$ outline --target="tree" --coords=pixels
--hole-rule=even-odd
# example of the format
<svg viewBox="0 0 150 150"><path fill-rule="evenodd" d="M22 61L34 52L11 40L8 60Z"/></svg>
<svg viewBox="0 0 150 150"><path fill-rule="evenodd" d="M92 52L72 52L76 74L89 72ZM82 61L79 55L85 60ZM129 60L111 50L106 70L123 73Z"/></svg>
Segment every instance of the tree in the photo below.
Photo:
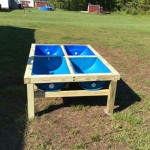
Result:
<svg viewBox="0 0 150 150"><path fill-rule="evenodd" d="M133 9L137 11L137 10L141 10L146 11L150 10L150 0L48 0L49 4L52 6L54 6L62 9L71 10L75 10L73 11L80 10L87 10L88 3L94 4L98 4L106 10L111 10L109 11L116 10L125 10L130 9L132 11Z"/></svg>

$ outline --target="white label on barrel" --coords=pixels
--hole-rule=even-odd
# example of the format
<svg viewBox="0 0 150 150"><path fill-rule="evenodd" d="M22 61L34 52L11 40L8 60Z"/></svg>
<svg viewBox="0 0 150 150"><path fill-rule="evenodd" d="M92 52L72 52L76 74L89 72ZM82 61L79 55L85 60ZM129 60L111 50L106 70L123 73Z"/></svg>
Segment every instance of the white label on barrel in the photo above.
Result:
<svg viewBox="0 0 150 150"><path fill-rule="evenodd" d="M75 56L76 55L79 53L75 52Z"/></svg>
<svg viewBox="0 0 150 150"><path fill-rule="evenodd" d="M91 86L91 87L95 88L93 87L96 87L96 83L92 83Z"/></svg>
<svg viewBox="0 0 150 150"><path fill-rule="evenodd" d="M50 53L51 52L47 52L48 56Z"/></svg>
<svg viewBox="0 0 150 150"><path fill-rule="evenodd" d="M54 88L54 84L49 84L49 88L52 89Z"/></svg>

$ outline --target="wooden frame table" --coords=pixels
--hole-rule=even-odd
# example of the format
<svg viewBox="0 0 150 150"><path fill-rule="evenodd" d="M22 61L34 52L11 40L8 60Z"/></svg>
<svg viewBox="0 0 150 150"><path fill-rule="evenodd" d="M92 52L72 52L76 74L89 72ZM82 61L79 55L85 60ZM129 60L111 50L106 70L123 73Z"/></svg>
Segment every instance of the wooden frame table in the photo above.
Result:
<svg viewBox="0 0 150 150"><path fill-rule="evenodd" d="M109 116L113 113L115 98L116 93L117 81L120 80L120 75L103 57L94 49L89 45L86 45L95 55L97 57L102 61L105 66L112 72L108 73L103 73L83 74L75 74L71 62L69 61L69 57L66 52L63 44L61 45L60 45L63 51L68 67L70 71L70 74L60 75L32 75L32 71L34 59L36 57L35 54L35 47L38 45L47 45L45 44L32 44L25 72L24 77L24 83L27 84L27 88L28 112L28 117L29 119L34 118L35 114L34 103L34 98L37 97L44 97L42 98L49 97L68 97L89 96L107 96L107 105L105 111ZM38 83L48 83L75 82L84 82L87 81L110 81L107 89L93 90L76 90L47 92L45 91L35 91L34 85ZM46 44L49 45L59 45L57 44ZM64 45L68 45L70 44L66 44ZM87 57L89 56L84 56Z"/></svg>

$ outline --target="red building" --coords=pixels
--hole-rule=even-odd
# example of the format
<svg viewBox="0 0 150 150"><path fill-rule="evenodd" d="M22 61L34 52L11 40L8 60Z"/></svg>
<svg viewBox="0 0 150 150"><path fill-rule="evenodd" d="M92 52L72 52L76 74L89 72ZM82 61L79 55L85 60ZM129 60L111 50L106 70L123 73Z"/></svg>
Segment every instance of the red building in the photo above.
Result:
<svg viewBox="0 0 150 150"><path fill-rule="evenodd" d="M99 6L101 5L96 5L88 4L88 11L87 9L88 13L99 13L103 11L103 7Z"/></svg>
<svg viewBox="0 0 150 150"><path fill-rule="evenodd" d="M39 0L35 1L35 7L40 7L49 5L47 3L47 1L46 1Z"/></svg>

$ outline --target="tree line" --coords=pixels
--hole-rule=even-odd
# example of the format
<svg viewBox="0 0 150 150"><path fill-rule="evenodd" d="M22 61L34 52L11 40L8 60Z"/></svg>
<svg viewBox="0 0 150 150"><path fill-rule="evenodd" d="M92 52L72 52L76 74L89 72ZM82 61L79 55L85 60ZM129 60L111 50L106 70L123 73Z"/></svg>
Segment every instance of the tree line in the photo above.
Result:
<svg viewBox="0 0 150 150"><path fill-rule="evenodd" d="M124 11L128 14L132 14L135 15L139 13L141 13L146 14L144 13L150 14L150 0L48 0L48 3L56 8L58 8L68 10L78 11L83 10L87 10L88 3L94 4L98 4L102 6L104 10L111 11Z"/></svg>

